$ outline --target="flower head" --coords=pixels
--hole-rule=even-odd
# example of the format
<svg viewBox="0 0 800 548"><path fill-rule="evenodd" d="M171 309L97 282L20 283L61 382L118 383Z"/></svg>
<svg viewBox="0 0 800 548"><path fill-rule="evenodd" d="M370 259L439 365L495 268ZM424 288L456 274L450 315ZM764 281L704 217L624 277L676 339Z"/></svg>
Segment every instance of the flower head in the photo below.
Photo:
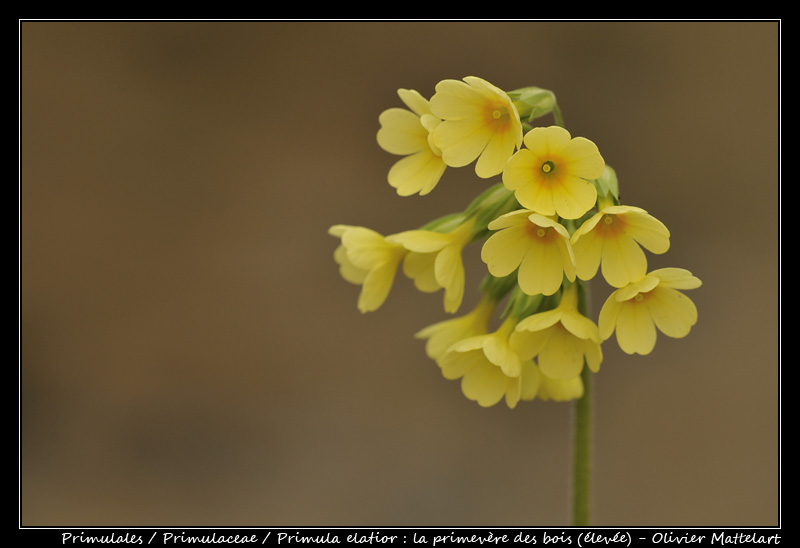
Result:
<svg viewBox="0 0 800 548"><path fill-rule="evenodd" d="M491 274L498 277L504 277L518 269L518 280L520 288L528 295L542 294L547 295L554 294L560 287L565 275L571 281L575 280L574 257L569 241L569 234L563 226L553 220L525 209L505 214L490 223L487 228L498 231L487 239L482 249L481 256Z"/></svg>
<svg viewBox="0 0 800 548"><path fill-rule="evenodd" d="M592 279L600 266L605 280L613 287L620 288L643 277L647 270L647 261L641 246L656 254L662 254L668 250L670 233L665 225L640 208L629 206L619 206L611 205L602 209L582 224L572 236L571 242L576 259L576 275L583 280Z"/></svg>
<svg viewBox="0 0 800 548"><path fill-rule="evenodd" d="M452 380L460 378L462 391L466 397L484 407L495 405L504 397L509 408L514 408L524 394L535 392L528 384L537 380L536 373L532 372L534 365L532 361L524 361L509 347L509 336L513 331L516 320L507 318L497 330L491 333L470 337L453 344L438 362L444 377Z"/></svg>
<svg viewBox="0 0 800 548"><path fill-rule="evenodd" d="M427 230L412 230L399 233L388 237L388 241L402 246L409 251L403 262L403 271L410 278L414 280L416 288L424 292L434 292L444 287L444 307L447 312L455 312L460 306L464 293L465 272L462 259L462 249L472 240L474 223L471 219L457 226L454 230L445 233Z"/></svg>
<svg viewBox="0 0 800 548"><path fill-rule="evenodd" d="M602 360L601 341L597 327L591 320L580 313L577 306L577 286L573 284L566 288L559 304L555 309L538 313L523 319L516 325L515 332L510 339L511 346L522 359L531 359L535 357L543 374L551 379L568 380L579 376L585 362L593 373L598 371Z"/></svg>
<svg viewBox="0 0 800 548"><path fill-rule="evenodd" d="M341 243L334 252L334 258L340 267L340 273L346 281L362 286L358 301L358 307L361 312L375 311L384 303L392 286L400 263L407 253L403 246L389 241L383 236L368 228L346 225L334 225L329 230L329 234L341 238Z"/></svg>
<svg viewBox="0 0 800 548"><path fill-rule="evenodd" d="M686 270L677 268L665 268L652 271L641 279L613 292L604 303L599 316L599 331L603 340L610 338L615 330L618 344L623 351L629 354L649 354L655 346L657 329L669 337L679 338L687 336L698 317L697 309L693 302L680 291L700 287L701 281Z"/></svg>
<svg viewBox="0 0 800 548"><path fill-rule="evenodd" d="M469 164L477 159L475 170L478 177L487 178L500 174L514 150L522 145L522 125L516 108L507 93L479 77L465 77L463 81L447 79L439 82L430 103L431 112L443 121L433 130L433 142L442 152L442 158L448 166L461 167Z"/></svg>
<svg viewBox="0 0 800 548"><path fill-rule="evenodd" d="M574 219L581 217L594 206L597 196L596 187L589 181L598 178L603 174L605 163L593 141L580 137L572 138L567 130L557 126L534 128L524 136L525 148L518 150L508 162L503 173L503 182L508 189L514 191L517 199L522 206L544 215L558 215L563 218Z"/></svg>
<svg viewBox="0 0 800 548"><path fill-rule="evenodd" d="M428 101L415 90L400 89L397 94L410 110L399 108L390 108L381 113L379 120L381 127L377 134L378 144L389 153L404 156L391 167L388 174L388 182L402 196L408 196L417 193L424 195L429 193L438 183L446 168L445 164L441 157L441 152L432 142L431 133L441 121L431 114Z"/></svg>

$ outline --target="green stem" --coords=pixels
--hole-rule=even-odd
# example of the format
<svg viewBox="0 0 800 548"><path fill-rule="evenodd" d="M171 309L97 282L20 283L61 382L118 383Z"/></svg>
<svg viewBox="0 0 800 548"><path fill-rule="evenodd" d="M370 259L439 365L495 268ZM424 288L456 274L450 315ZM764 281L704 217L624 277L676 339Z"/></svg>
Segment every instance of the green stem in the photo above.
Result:
<svg viewBox="0 0 800 548"><path fill-rule="evenodd" d="M592 432L592 377L588 366L585 362L581 373L584 389L584 395L575 401L573 421L573 469L572 500L573 526L588 526L591 522L590 516L591 512ZM589 292L586 284L580 283L578 304L580 312L588 318L588 310Z"/></svg>
<svg viewBox="0 0 800 548"><path fill-rule="evenodd" d="M584 396L575 402L574 414L573 465L573 498L572 502L573 520L573 526L590 526L591 494L591 445L592 439L591 432L592 424L591 373L585 364L581 374L584 386Z"/></svg>

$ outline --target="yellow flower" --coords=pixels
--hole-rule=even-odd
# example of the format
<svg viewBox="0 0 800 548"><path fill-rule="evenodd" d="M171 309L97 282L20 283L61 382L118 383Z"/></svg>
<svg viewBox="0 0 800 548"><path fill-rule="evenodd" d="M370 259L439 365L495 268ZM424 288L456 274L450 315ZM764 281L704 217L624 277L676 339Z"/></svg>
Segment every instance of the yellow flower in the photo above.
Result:
<svg viewBox="0 0 800 548"><path fill-rule="evenodd" d="M463 81L447 79L438 83L430 104L431 112L443 121L433 130L433 142L442 152L442 157L447 166L462 167L478 159L474 170L480 178L489 178L501 173L507 161L522 144L522 125L516 108L507 93L479 77L465 77Z"/></svg>
<svg viewBox="0 0 800 548"><path fill-rule="evenodd" d="M548 216L556 214L565 219L577 219L594 207L597 196L596 188L589 180L597 179L603 174L605 163L593 141L580 137L572 138L567 130L557 126L534 128L524 136L525 147L514 154L508 162L503 173L503 183L510 190L514 191L517 199L523 207Z"/></svg>
<svg viewBox="0 0 800 548"><path fill-rule="evenodd" d="M541 373L539 388L537 393L537 397L544 401L550 400L560 402L579 399L583 396L584 390L583 380L580 376L570 379L552 379Z"/></svg>
<svg viewBox="0 0 800 548"><path fill-rule="evenodd" d="M441 156L441 151L434 145L430 134L441 121L431 114L428 101L415 90L399 89L397 94L410 110L399 108L390 108L381 113L379 120L381 127L377 134L377 140L381 148L392 154L405 156L391 167L388 176L388 182L402 196L408 196L417 193L424 195L429 193L438 183L446 168Z"/></svg>
<svg viewBox="0 0 800 548"><path fill-rule="evenodd" d="M426 339L426 355L437 362L443 357L450 346L457 342L467 338L487 333L489 325L489 320L495 309L496 301L485 294L476 307L466 315L438 322L427 327L415 334L415 338Z"/></svg>
<svg viewBox="0 0 800 548"><path fill-rule="evenodd" d="M393 235L387 238L392 243L401 245L409 251L403 263L404 273L413 280L418 290L425 292L434 292L444 287L444 310L451 313L458 310L463 299L464 292L465 272L462 259L462 249L472 240L474 221L471 219L462 223L450 232L446 233L424 230L410 230Z"/></svg>
<svg viewBox="0 0 800 548"><path fill-rule="evenodd" d="M550 400L560 402L568 401L581 398L584 392L583 380L580 376L568 379L555 379L548 377L542 373L540 367L531 361L523 361L523 380L520 399L526 401L537 399L544 401Z"/></svg>
<svg viewBox="0 0 800 548"><path fill-rule="evenodd" d="M649 354L655 346L657 330L670 337L679 338L687 336L698 317L697 308L691 300L678 290L699 288L702 282L687 270L676 268L665 268L652 271L641 279L615 291L609 296L602 308L599 317L599 331L603 340L608 339L616 330L616 339L621 349L628 354Z"/></svg>
<svg viewBox="0 0 800 548"><path fill-rule="evenodd" d="M576 273L579 278L586 280L593 278L601 264L603 277L613 287L620 288L643 277L647 270L647 261L640 245L653 253L661 254L669 250L670 234L665 225L640 208L629 206L619 206L611 205L602 209L583 223L573 235L571 241L576 260Z"/></svg>
<svg viewBox="0 0 800 548"><path fill-rule="evenodd" d="M514 408L524 394L528 395L535 390L530 387L529 383L536 382L537 378L532 360L524 361L509 347L509 336L513 332L516 320L508 317L495 332L466 338L452 345L438 363L444 377L451 380L460 379L462 391L466 397L484 407L491 407L504 398L509 408Z"/></svg>
<svg viewBox="0 0 800 548"><path fill-rule="evenodd" d="M571 285L565 289L559 304L555 309L538 313L521 320L517 325L510 339L510 345L522 359L531 359L535 357L543 374L551 379L560 380L568 380L580 376L585 361L591 371L598 372L602 360L601 341L598 328L591 320L580 313L577 306L577 285Z"/></svg>
<svg viewBox="0 0 800 548"><path fill-rule="evenodd" d="M528 210L522 209L500 216L488 225L489 229L499 231L488 238L482 249L481 256L491 274L497 277L504 277L518 269L518 282L520 287L526 294L533 295L539 294L552 295L560 288L565 275L571 281L575 280L574 258L567 230L560 224L548 218Z"/></svg>
<svg viewBox="0 0 800 548"><path fill-rule="evenodd" d="M334 258L340 267L340 273L346 281L362 286L358 301L358 308L362 313L376 310L384 303L393 284L396 273L400 263L407 253L403 246L391 242L377 232L363 227L344 225L335 225L329 229L329 234L341 238L341 243L334 252Z"/></svg>

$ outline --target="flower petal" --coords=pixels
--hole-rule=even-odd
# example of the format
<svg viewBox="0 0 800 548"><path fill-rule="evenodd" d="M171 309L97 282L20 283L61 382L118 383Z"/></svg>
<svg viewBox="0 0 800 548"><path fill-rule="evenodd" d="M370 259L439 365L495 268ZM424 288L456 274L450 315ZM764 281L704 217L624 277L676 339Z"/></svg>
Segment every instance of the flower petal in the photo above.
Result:
<svg viewBox="0 0 800 548"><path fill-rule="evenodd" d="M670 232L664 224L650 215L646 211L636 208L630 208L633 210L623 215L626 226L626 233L649 251L656 254L663 254L670 248Z"/></svg>
<svg viewBox="0 0 800 548"><path fill-rule="evenodd" d="M397 190L399 196L409 196L417 193L424 195L430 193L440 180L447 167L439 156L435 155L428 147L398 160L390 169L388 175L388 183Z"/></svg>
<svg viewBox="0 0 800 548"><path fill-rule="evenodd" d="M697 322L698 316L697 309L692 300L675 288L660 286L648 296L646 303L650 314L657 328L667 336L678 338L686 336Z"/></svg>
<svg viewBox="0 0 800 548"><path fill-rule="evenodd" d="M507 377L503 373L500 368L493 365L486 361L484 364L478 365L469 370L462 378L462 391L467 398L476 402L483 407L489 407L494 405L502 399L506 390Z"/></svg>
<svg viewBox="0 0 800 548"><path fill-rule="evenodd" d="M656 340L656 328L649 312L646 307L635 301L627 301L621 308L617 317L616 330L617 341L621 349L628 354L638 353L644 355L648 354L653 350Z"/></svg>
<svg viewBox="0 0 800 548"><path fill-rule="evenodd" d="M561 253L557 245L550 245L550 242L533 242L529 247L519 266L518 275L518 283L523 292L529 295L541 294L546 295L552 295L560 288L564 277L564 266Z"/></svg>
<svg viewBox="0 0 800 548"><path fill-rule="evenodd" d="M553 379L569 379L578 376L583 368L584 358L582 346L576 338L559 324L550 328L551 334L547 344L538 354L537 361L541 371L545 375Z"/></svg>
<svg viewBox="0 0 800 548"><path fill-rule="evenodd" d="M418 116L422 117L424 115L431 113L429 102L418 91L411 89L404 89L402 88L397 91L398 95L405 105Z"/></svg>
<svg viewBox="0 0 800 548"><path fill-rule="evenodd" d="M356 266L365 269L371 269L378 265L386 262L393 255L399 254L402 247L396 244L391 244L380 234L370 229L362 227L351 227L342 234L341 240L347 251L349 260Z"/></svg>
<svg viewBox="0 0 800 548"><path fill-rule="evenodd" d="M520 399L527 401L535 399L539 390L541 375L538 367L530 360L522 361L522 372L520 378Z"/></svg>
<svg viewBox="0 0 800 548"><path fill-rule="evenodd" d="M551 332L547 329L539 331L515 331L509 338L509 345L522 360L530 360L537 356L541 350L547 343Z"/></svg>
<svg viewBox="0 0 800 548"><path fill-rule="evenodd" d="M390 260L370 270L364 280L358 302L358 307L361 312L366 312L373 311L379 308L385 301L393 284L398 265Z"/></svg>
<svg viewBox="0 0 800 548"><path fill-rule="evenodd" d="M522 331L528 331L533 332L538 331L542 331L554 325L559 322L564 314L563 310L558 308L537 313L520 320L516 326L515 330L519 332Z"/></svg>
<svg viewBox="0 0 800 548"><path fill-rule="evenodd" d="M509 347L507 340L499 336L495 335L486 338L483 349L488 360L493 364L501 368L504 374L509 377L519 377L521 370L521 364L519 356Z"/></svg>
<svg viewBox="0 0 800 548"><path fill-rule="evenodd" d="M424 230L408 230L387 237L388 241L402 246L411 251L422 253L430 253L438 251L442 249L450 243L451 239L448 234Z"/></svg>
<svg viewBox="0 0 800 548"><path fill-rule="evenodd" d="M549 155L555 152L561 152L567 145L571 138L570 133L565 129L559 126L550 126L548 127L536 127L527 132L524 137L524 144L528 149L545 155Z"/></svg>
<svg viewBox="0 0 800 548"><path fill-rule="evenodd" d="M339 271L342 278L351 283L358 285L362 284L368 272L367 270L361 269L352 264L347 255L346 249L343 245L339 245L334 252L334 259L340 267Z"/></svg>
<svg viewBox="0 0 800 548"><path fill-rule="evenodd" d="M692 275L688 270L677 268L663 268L652 271L650 274L660 280L660 285L667 287L684 290L699 288L702 284L700 279Z"/></svg>
<svg viewBox="0 0 800 548"><path fill-rule="evenodd" d="M542 373L540 381L539 393L537 395L538 398L545 401L549 400L558 401L568 401L581 398L584 393L584 389L583 382L580 376L572 379L551 379Z"/></svg>
<svg viewBox="0 0 800 548"><path fill-rule="evenodd" d="M458 352L450 350L443 356L439 362L440 369L444 378L450 380L454 380L462 377L477 367L483 367L487 362L482 350L476 350L464 352Z"/></svg>
<svg viewBox="0 0 800 548"><path fill-rule="evenodd" d="M591 180L599 178L603 174L605 167L605 163L595 143L583 137L574 137L564 147L562 154L569 159L569 170L570 174L583 179Z"/></svg>
<svg viewBox="0 0 800 548"><path fill-rule="evenodd" d="M449 245L443 249L437 254L434 267L435 278L441 287L445 288L444 305L445 311L451 313L457 311L463 299L465 278L465 272L460 252L460 248L454 245Z"/></svg>
<svg viewBox="0 0 800 548"><path fill-rule="evenodd" d="M380 147L391 154L404 155L412 154L429 148L427 140L429 131L423 127L418 116L408 110L400 108L391 108L382 112L379 116L379 122L381 126L377 134L377 140Z"/></svg>
<svg viewBox="0 0 800 548"><path fill-rule="evenodd" d="M437 281L435 276L434 265L436 258L436 253L425 253L409 252L406 256L403 262L403 271L406 276L414 281L416 289L422 292L428 293L432 293L441 289L441 285Z"/></svg>
<svg viewBox="0 0 800 548"><path fill-rule="evenodd" d="M647 261L644 253L633 239L624 234L620 234L616 237L610 237L604 238L602 254L602 271L604 279L613 287L620 288L628 284L642 279L647 271Z"/></svg>
<svg viewBox="0 0 800 548"><path fill-rule="evenodd" d="M434 145L442 151L442 159L449 167L463 167L477 159L483 151L491 137L491 134L480 121L472 118L458 120L446 120L437 126L433 134Z"/></svg>
<svg viewBox="0 0 800 548"><path fill-rule="evenodd" d="M576 231L571 240L571 244L575 258L575 262L576 266L575 270L577 277L583 280L590 280L595 276L600 266L605 242L604 239L593 232L580 233ZM583 226L587 226L585 222Z"/></svg>
<svg viewBox="0 0 800 548"><path fill-rule="evenodd" d="M616 328L617 320L624 304L616 298L617 291L614 291L606 300L601 309L598 319L598 323L599 333L602 340L607 340L612 336Z"/></svg>
<svg viewBox="0 0 800 548"><path fill-rule="evenodd" d="M435 93L430 101L431 113L442 119L457 119L467 116L480 114L483 103L483 99L481 94L465 82L453 79L447 79L439 82L435 87Z"/></svg>
<svg viewBox="0 0 800 548"><path fill-rule="evenodd" d="M513 227L498 231L487 239L481 250L481 259L486 264L489 271L493 276L502 277L509 275L517 269L530 247L530 241L524 230Z"/></svg>
<svg viewBox="0 0 800 548"><path fill-rule="evenodd" d="M577 311L571 311L562 315L561 322L565 329L579 339L594 341L596 344L601 342L598 328L594 322Z"/></svg>
<svg viewBox="0 0 800 548"><path fill-rule="evenodd" d="M517 143L517 139L513 132L505 131L501 131L493 134L492 138L488 141L486 146L479 157L475 167L476 173L480 178L489 178L502 173L507 162L514 152Z"/></svg>
<svg viewBox="0 0 800 548"><path fill-rule="evenodd" d="M581 217L594 206L597 198L597 193L594 185L574 175L567 175L562 178L561 184L552 190L552 196L554 207L558 215L566 219L576 219Z"/></svg>

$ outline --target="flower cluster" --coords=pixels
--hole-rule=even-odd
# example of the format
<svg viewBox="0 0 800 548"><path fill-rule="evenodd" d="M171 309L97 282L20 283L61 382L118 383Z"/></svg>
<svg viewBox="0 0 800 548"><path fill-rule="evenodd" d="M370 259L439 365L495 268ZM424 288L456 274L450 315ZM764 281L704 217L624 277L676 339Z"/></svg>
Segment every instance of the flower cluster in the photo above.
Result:
<svg viewBox="0 0 800 548"><path fill-rule="evenodd" d="M388 182L400 196L425 195L436 189L447 169L472 165L479 179L499 178L462 211L441 217L421 227L386 236L363 226L333 225L328 233L341 240L333 255L345 280L361 286L357 307L363 312L374 311L385 302L400 268L421 292L443 291L444 311L453 315L460 309L465 291L464 248L481 241L480 255L488 271L479 287L482 298L471 311L423 328L415 337L425 340L426 352L447 379L460 380L463 395L485 407L504 401L512 409L522 400L566 401L582 397L584 388L582 374L598 372L603 358L601 344L615 335L619 346L625 353L649 354L655 346L657 330L670 337L685 337L697 320L697 308L682 291L702 285L689 271L673 267L649 271L645 251L663 255L670 247L670 234L666 226L643 209L620 203L617 176L591 140L569 134L560 121L560 112L553 93L535 86L507 92L478 77L440 81L429 101L415 90L399 89L398 95L407 108L390 108L379 115L378 145L389 153L402 157L389 169ZM599 274L613 290L600 311L597 324L587 316L586 283ZM539 127L534 121L552 113L557 124ZM497 312L498 326L491 325Z"/></svg>

